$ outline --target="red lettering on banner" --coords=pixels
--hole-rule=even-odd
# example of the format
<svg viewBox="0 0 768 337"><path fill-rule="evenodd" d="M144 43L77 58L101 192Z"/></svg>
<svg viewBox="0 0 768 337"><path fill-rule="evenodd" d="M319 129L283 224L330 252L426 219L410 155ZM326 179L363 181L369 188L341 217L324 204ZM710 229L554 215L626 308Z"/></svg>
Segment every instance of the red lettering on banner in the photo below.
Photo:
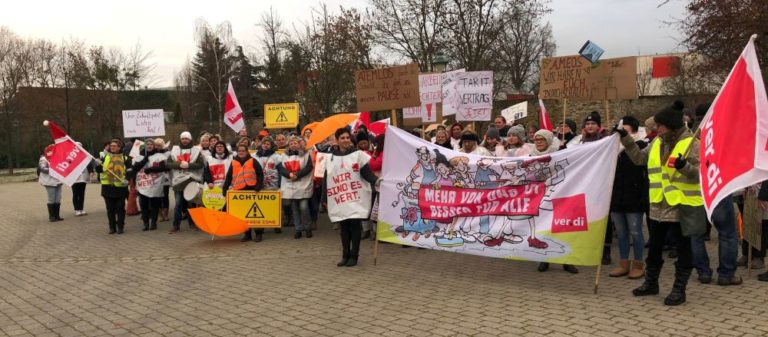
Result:
<svg viewBox="0 0 768 337"><path fill-rule="evenodd" d="M582 193L574 196L563 198L553 199L553 214L551 227L552 233L560 233L584 231L588 231L588 222L586 212L585 194Z"/></svg>
<svg viewBox="0 0 768 337"><path fill-rule="evenodd" d="M84 160L88 159L88 155L83 151L71 140L66 140L68 141L61 142L54 145L54 149L47 157L51 168L63 177L68 177L77 166Z"/></svg>
<svg viewBox="0 0 768 337"><path fill-rule="evenodd" d="M341 174L340 174L336 176L332 177L334 184L339 184L343 182L347 181L351 179L351 173L347 173L349 172Z"/></svg>
<svg viewBox="0 0 768 337"><path fill-rule="evenodd" d="M226 173L224 168L224 164L211 164L213 165L209 165L209 170L211 174L213 182L223 182L226 178Z"/></svg>
<svg viewBox="0 0 768 337"><path fill-rule="evenodd" d="M545 187L543 182L526 185L514 186L505 186L491 190L458 188L447 186L442 186L438 190L423 185L419 192L419 206L422 218L447 222L456 217L470 217L488 215L527 215L536 216L539 212L539 207L544 195Z"/></svg>

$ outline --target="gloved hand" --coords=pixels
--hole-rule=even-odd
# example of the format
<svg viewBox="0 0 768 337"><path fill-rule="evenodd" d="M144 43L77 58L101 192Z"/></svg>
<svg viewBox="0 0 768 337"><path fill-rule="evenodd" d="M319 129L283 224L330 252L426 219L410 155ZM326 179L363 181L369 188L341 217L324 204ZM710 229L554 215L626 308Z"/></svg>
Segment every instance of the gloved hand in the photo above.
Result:
<svg viewBox="0 0 768 337"><path fill-rule="evenodd" d="M683 158L682 154L678 153L678 156L675 161L674 165L676 170L681 170L686 165L687 161L685 158Z"/></svg>
<svg viewBox="0 0 768 337"><path fill-rule="evenodd" d="M185 161L181 161L183 162L180 162L179 167L183 169L187 169L189 167L189 163Z"/></svg>
<svg viewBox="0 0 768 337"><path fill-rule="evenodd" d="M618 133L622 138L628 135L628 132L622 127L617 126L619 125L615 125L613 128L612 132L614 133Z"/></svg>

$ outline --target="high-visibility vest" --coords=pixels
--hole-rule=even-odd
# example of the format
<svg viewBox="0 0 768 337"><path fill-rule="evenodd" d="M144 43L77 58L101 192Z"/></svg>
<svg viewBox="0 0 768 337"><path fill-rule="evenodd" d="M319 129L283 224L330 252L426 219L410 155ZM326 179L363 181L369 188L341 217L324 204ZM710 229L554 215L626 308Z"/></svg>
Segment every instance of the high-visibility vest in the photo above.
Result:
<svg viewBox="0 0 768 337"><path fill-rule="evenodd" d="M102 163L103 171L100 175L100 181L102 185L112 185L116 187L126 187L125 181L125 177L126 171L125 162L126 156L122 154L123 160L123 166L121 171L109 173L108 171L112 155L106 154Z"/></svg>
<svg viewBox="0 0 768 337"><path fill-rule="evenodd" d="M650 203L659 203L666 199L666 201L669 205L674 206L679 204L693 206L699 206L703 205L700 184L697 178L688 178L677 171L672 164L679 153L685 153L690 144L693 140L693 136L678 141L674 148L670 153L670 157L665 158L663 165L661 159L661 147L662 139L657 137L653 144L649 153L647 165L649 180L649 193Z"/></svg>
<svg viewBox="0 0 768 337"><path fill-rule="evenodd" d="M254 159L250 158L243 164L236 160L233 160L231 164L232 172L232 188L236 190L241 190L248 186L257 186L257 177L256 172L254 166Z"/></svg>

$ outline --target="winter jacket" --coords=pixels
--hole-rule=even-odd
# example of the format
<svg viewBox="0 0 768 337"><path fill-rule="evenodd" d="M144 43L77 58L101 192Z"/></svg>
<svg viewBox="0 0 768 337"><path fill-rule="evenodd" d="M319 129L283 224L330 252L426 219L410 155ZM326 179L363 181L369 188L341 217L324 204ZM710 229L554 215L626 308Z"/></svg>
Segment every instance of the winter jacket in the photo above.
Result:
<svg viewBox="0 0 768 337"><path fill-rule="evenodd" d="M183 191L187 184L193 181L202 182L205 159L199 148L195 148L191 144L186 146L174 146L169 157L166 162L166 167L171 170L172 178L172 187L174 191ZM183 160L189 163L187 168L181 168L180 164Z"/></svg>
<svg viewBox="0 0 768 337"><path fill-rule="evenodd" d="M647 169L647 165L636 165L624 151L621 151L617 163L610 208L610 212L631 213L642 213L648 211L649 199L649 183ZM644 149L648 144L641 140L635 142L640 149Z"/></svg>
<svg viewBox="0 0 768 337"><path fill-rule="evenodd" d="M88 183L90 180L90 174L95 171L94 170L94 163L92 160L83 170L83 171L79 177L78 175L77 181L76 179L75 183Z"/></svg>
<svg viewBox="0 0 768 337"><path fill-rule="evenodd" d="M101 196L107 198L127 198L128 196L129 190L128 186L118 186L107 184L101 183ZM125 179L132 174L133 170L131 162L131 158L127 155L123 155L123 163L125 171ZM104 172L103 164L99 163L101 164L96 165L95 170L97 173L101 174L102 179L106 179L103 174L111 174ZM105 159L110 153L105 154ZM121 153L116 155L123 154Z"/></svg>
<svg viewBox="0 0 768 337"><path fill-rule="evenodd" d="M277 166L277 170L282 178L280 185L281 197L288 200L301 199L306 199L311 198L313 190L312 177L313 168L311 156L307 152L301 151L293 151L289 150L282 157L281 161ZM289 179L290 173L296 174L296 180Z"/></svg>
<svg viewBox="0 0 768 337"><path fill-rule="evenodd" d="M528 143L524 143L523 145L519 147L515 147L511 146L507 149L507 157L526 157L530 155L534 147L533 145Z"/></svg>
<svg viewBox="0 0 768 337"><path fill-rule="evenodd" d="M279 190L280 186L280 178L277 167L281 160L281 155L274 152L274 150L270 150L264 151L263 149L259 149L253 156L260 165L263 172L263 190Z"/></svg>
<svg viewBox="0 0 768 337"><path fill-rule="evenodd" d="M38 181L41 185L45 186L49 186L53 187L62 185L62 182L55 178L49 175L49 163L45 157L46 156L41 156L39 160L38 167L39 174Z"/></svg>
<svg viewBox="0 0 768 337"><path fill-rule="evenodd" d="M643 149L640 148L631 135L627 135L621 139L622 144L625 148L625 152L634 164L639 165L647 165L648 157L649 153L655 142L661 141L661 163L667 163L669 156L677 157L677 154L670 153L679 140L694 136L686 128L682 128L674 131L671 130L664 134L656 137L648 146ZM693 180L699 180L699 167L700 163L699 152L699 139L693 139L690 144L690 150L686 158L686 164L682 169L678 170L675 175L683 174L686 178ZM651 203L649 209L649 217L653 220L660 222L679 222L678 207L669 205L664 198L660 203Z"/></svg>

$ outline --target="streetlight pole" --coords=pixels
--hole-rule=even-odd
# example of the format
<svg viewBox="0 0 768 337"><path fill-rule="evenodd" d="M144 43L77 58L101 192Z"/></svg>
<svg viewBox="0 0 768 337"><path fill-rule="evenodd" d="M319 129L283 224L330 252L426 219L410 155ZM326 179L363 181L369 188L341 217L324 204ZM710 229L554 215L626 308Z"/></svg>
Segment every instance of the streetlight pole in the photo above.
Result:
<svg viewBox="0 0 768 337"><path fill-rule="evenodd" d="M93 131L93 127L89 127L88 130L89 145L89 149L91 153L94 153L93 140L93 134L92 136ZM89 119L89 121L94 114L95 111L90 104L86 106L85 111L85 112Z"/></svg>

